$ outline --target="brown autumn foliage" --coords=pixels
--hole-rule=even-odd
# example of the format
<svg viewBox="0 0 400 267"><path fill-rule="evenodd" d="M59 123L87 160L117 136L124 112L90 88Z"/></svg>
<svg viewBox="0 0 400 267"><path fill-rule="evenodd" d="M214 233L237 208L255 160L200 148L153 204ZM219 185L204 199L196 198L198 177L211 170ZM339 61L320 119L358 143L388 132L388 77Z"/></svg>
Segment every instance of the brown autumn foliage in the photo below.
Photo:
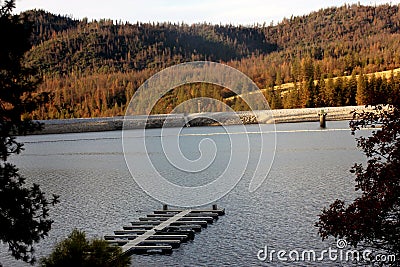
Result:
<svg viewBox="0 0 400 267"><path fill-rule="evenodd" d="M322 9L303 16L285 18L275 25L234 26L230 25L155 23L132 23L108 20L90 21L86 19L78 20L37 10L24 13L34 24L33 47L26 56L26 64L38 67L45 79L38 91L52 93L53 101L28 115L37 119L107 116L123 115L128 101L138 87L153 74L166 67L179 63L198 60L208 60L220 62L239 69L247 75L261 88L270 88L265 94L272 108L314 107L380 103L390 102L393 95L398 94L399 80L395 75L385 78L360 78L355 75L400 68L400 16L399 5L362 6L354 4ZM235 109L244 109L239 100L227 99L231 93L225 89L219 91L219 98ZM290 90L280 89L279 85L291 82L296 84ZM208 96L217 95L211 85L206 90ZM345 75L349 77L338 79L328 79ZM178 96L178 89L172 95ZM172 102L163 105L171 106ZM158 110L162 113L168 110Z"/></svg>

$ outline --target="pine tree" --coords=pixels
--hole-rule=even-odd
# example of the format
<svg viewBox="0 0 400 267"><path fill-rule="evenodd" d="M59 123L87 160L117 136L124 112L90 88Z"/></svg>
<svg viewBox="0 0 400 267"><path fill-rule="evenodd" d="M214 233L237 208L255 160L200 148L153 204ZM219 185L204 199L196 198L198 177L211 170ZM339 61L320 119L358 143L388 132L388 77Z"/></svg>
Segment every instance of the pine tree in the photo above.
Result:
<svg viewBox="0 0 400 267"><path fill-rule="evenodd" d="M9 156L19 154L23 149L23 144L16 141L15 134L25 134L31 131L40 129L40 125L22 117L26 113L34 111L40 102L46 101L46 95L33 95L39 81L34 69L25 67L22 63L23 55L30 47L30 35L29 24L22 18L11 14L15 6L15 1L8 0L0 8L0 35L5 37L0 43L0 240L9 246L11 253L16 259L31 263L35 262L33 245L46 236L50 230L53 222L49 217L49 206L58 202L56 195L49 201L38 185L34 184L30 187L25 187L25 178L20 175L16 166L8 161Z"/></svg>
<svg viewBox="0 0 400 267"><path fill-rule="evenodd" d="M352 106L356 104L357 85L357 80L355 71L353 71L351 76L350 79L347 79L346 93L345 98L345 105L350 106Z"/></svg>
<svg viewBox="0 0 400 267"><path fill-rule="evenodd" d="M368 88L368 78L363 74L362 74L358 76L357 86L356 101L357 105L366 105L368 100L367 92Z"/></svg>

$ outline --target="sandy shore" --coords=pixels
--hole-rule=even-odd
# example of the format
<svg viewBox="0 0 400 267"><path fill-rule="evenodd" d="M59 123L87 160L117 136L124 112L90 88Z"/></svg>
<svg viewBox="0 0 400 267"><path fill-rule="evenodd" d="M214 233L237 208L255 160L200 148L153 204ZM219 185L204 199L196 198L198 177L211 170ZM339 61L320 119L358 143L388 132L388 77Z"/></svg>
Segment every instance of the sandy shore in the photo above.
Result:
<svg viewBox="0 0 400 267"><path fill-rule="evenodd" d="M319 120L318 112L322 110L327 113L326 121L339 120L350 120L352 116L351 112L355 110L359 111L367 109L363 106L348 106L346 107L306 108L302 109L281 109L266 111L245 112L235 113L205 113L185 114L166 115L142 116L136 116L125 119L125 128L136 129L145 127L150 128L157 128L165 126L166 124L170 127L181 127L185 125L196 126L206 126L220 124L226 125L243 123L248 124L260 122L261 123L285 123L294 122L317 121ZM124 117L110 117L106 118L89 118L39 121L44 123L44 130L35 134L49 134L72 133L101 131L122 130L124 122ZM168 123L165 124L166 118Z"/></svg>

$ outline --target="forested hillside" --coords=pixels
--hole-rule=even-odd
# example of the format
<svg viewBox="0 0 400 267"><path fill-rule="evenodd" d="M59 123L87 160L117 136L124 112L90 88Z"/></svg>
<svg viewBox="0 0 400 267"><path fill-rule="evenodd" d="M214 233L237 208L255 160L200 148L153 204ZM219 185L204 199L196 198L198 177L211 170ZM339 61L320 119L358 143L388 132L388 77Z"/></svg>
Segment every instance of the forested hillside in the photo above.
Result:
<svg viewBox="0 0 400 267"><path fill-rule="evenodd" d="M38 66L43 73L53 74L63 74L75 71L82 73L94 72L107 73L118 71L125 72L133 70L138 71L149 68L163 68L183 61L198 60L226 61L241 58L253 54L266 54L276 49L276 45L268 44L261 28L250 28L227 26L217 26L206 24L187 25L183 24L159 23L155 24L141 23L131 24L108 20L103 20L90 22L86 20L78 21L50 14L43 11L31 11L26 14L35 22L34 47L28 57L28 61Z"/></svg>
<svg viewBox="0 0 400 267"><path fill-rule="evenodd" d="M178 63L197 60L210 60L224 63L239 69L255 81L260 88L270 88L265 94L273 108L284 108L349 105L393 101L399 94L400 77L394 74L387 78L359 76L356 80L355 75L400 68L400 5L387 5L377 6L348 5L320 10L305 16L286 18L276 25L234 26L230 25L153 23L128 23L120 21L104 20L96 21L78 20L41 11L31 11L21 14L29 17L34 26L33 47L26 57L26 63L37 67L44 78L39 91L50 91L53 97L51 102L30 115L36 118L63 118L123 115L127 103L138 87L153 74L164 68ZM233 94L228 90L211 86L194 86L177 89L160 102L154 112L167 113L177 104L191 97L208 96L220 99L238 110L247 108L238 98L226 100ZM279 85L294 82L294 88L281 90ZM347 75L351 78L326 79Z"/></svg>

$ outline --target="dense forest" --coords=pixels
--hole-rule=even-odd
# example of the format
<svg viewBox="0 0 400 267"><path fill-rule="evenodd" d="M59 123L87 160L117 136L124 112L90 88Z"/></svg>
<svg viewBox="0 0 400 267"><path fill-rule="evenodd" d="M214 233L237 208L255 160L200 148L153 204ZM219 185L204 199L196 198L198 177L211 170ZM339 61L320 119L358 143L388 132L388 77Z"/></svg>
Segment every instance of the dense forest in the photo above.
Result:
<svg viewBox="0 0 400 267"><path fill-rule="evenodd" d="M65 16L56 15L40 10L28 11L20 14L29 18L33 25L32 48L25 56L26 65L37 67L44 80L38 91L51 93L51 101L34 112L26 115L38 119L107 116L123 115L127 104L137 88L150 76L164 68L179 63L198 60L206 60L220 62L236 68L248 75L261 88L266 88L265 95L272 108L289 108L369 104L396 101L400 94L400 76L393 72L385 77L364 74L400 68L400 5L386 5L375 6L348 5L323 9L307 15L282 19L277 25L259 25L245 26L172 23L131 23L104 19L99 21L78 20ZM174 89L159 102L153 113L168 113L177 104L194 97L207 96L223 101L236 110L246 110L246 105L229 90L209 85L189 85Z"/></svg>

